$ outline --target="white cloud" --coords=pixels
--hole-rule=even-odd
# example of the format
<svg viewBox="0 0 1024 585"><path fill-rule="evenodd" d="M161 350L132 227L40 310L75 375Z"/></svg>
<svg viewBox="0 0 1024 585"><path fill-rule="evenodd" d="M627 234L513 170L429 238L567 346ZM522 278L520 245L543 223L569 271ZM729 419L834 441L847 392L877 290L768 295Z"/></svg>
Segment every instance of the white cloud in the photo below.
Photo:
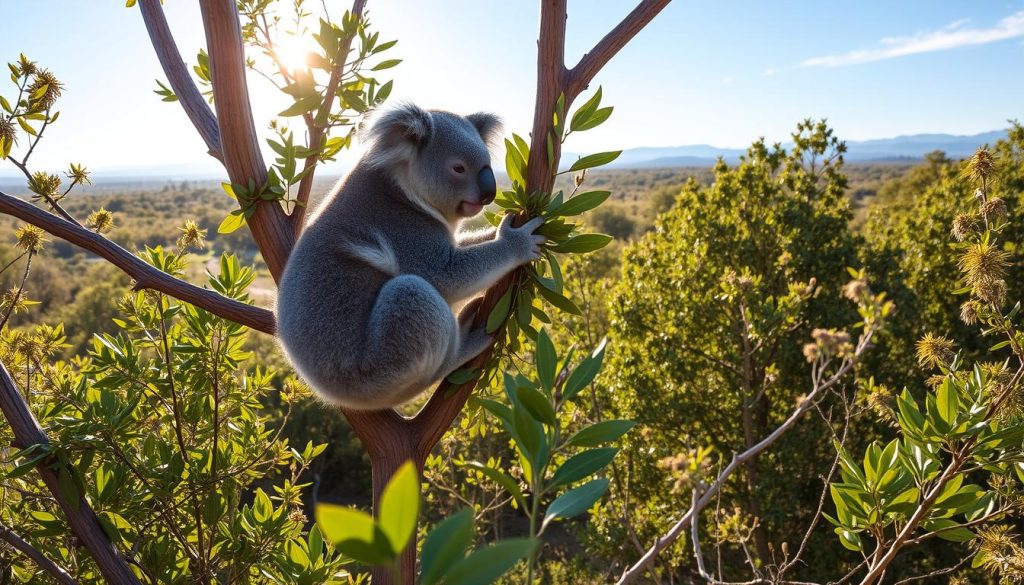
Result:
<svg viewBox="0 0 1024 585"><path fill-rule="evenodd" d="M970 19L958 20L936 31L920 32L908 37L892 37L880 39L880 43L883 47L871 49L857 50L842 54L817 57L805 60L800 65L804 67L839 67L923 53L947 50L964 46L985 44L1024 36L1024 11L1019 11L1002 19L992 28L964 28Z"/></svg>

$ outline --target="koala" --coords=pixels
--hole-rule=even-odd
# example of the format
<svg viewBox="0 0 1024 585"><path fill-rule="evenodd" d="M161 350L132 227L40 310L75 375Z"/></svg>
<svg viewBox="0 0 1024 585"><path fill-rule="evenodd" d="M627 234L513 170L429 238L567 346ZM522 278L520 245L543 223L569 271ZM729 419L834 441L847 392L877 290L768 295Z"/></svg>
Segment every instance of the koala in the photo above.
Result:
<svg viewBox="0 0 1024 585"><path fill-rule="evenodd" d="M313 213L288 260L280 282L276 311L278 336L286 354L298 373L327 401L349 409L376 410L396 406L411 399L483 351L493 340L484 330L470 329L475 306L467 306L457 319L452 307L490 287L514 268L539 258L545 238L533 232L543 223L539 217L515 228L507 215L497 228L458 233L461 220L474 216L496 197L496 184L487 144L500 135L500 121L492 114L480 113L464 116L405 105L381 114L366 132L370 147L352 171Z"/></svg>

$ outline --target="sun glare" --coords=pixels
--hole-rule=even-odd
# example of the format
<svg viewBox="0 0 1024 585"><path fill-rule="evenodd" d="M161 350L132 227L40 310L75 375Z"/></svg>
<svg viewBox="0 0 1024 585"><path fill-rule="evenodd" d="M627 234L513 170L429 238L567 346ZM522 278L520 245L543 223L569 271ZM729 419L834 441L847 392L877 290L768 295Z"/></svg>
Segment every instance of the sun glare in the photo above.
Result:
<svg viewBox="0 0 1024 585"><path fill-rule="evenodd" d="M297 36L288 34L281 37L275 46L275 51L280 63L290 71L294 71L306 69L310 66L310 54L317 50L315 42L311 36Z"/></svg>

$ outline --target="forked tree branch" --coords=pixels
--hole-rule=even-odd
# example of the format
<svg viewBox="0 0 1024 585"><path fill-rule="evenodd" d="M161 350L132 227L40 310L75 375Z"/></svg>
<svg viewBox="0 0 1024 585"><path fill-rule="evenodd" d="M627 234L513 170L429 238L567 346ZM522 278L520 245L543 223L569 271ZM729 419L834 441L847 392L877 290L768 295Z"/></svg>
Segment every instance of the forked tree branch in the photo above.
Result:
<svg viewBox="0 0 1024 585"><path fill-rule="evenodd" d="M232 183L253 188L265 186L267 179L267 169L261 152L252 114L246 79L246 63L236 0L199 0L209 56L210 73L214 94L214 101L223 149L223 161ZM255 212L247 219L249 227L273 278L279 280L294 243L294 231L288 217L276 201L255 202Z"/></svg>
<svg viewBox="0 0 1024 585"><path fill-rule="evenodd" d="M122 556L107 536L90 506L83 496L79 495L76 501L69 499L59 483L58 474L52 466L54 462L45 457L37 464L36 468L50 492L61 508L72 531L90 553L106 581L115 585L141 585ZM49 445L49 441L4 365L0 361L0 409L11 428L18 448L26 448L33 445Z"/></svg>
<svg viewBox="0 0 1024 585"><path fill-rule="evenodd" d="M344 69L355 35L345 37L340 44L339 50L336 56L336 65L332 71L326 87L324 100L309 126L309 149L315 153L306 158L303 167L304 171L316 165L319 158L318 152L326 135L328 118L333 107L336 92L344 74ZM304 223L306 211L314 176L314 171L310 170L300 181L296 197L297 204L291 216L294 231L296 236L300 233ZM365 6L367 0L354 0L351 11L352 16L357 20L361 20Z"/></svg>
<svg viewBox="0 0 1024 585"><path fill-rule="evenodd" d="M553 155L550 165L547 153L547 135L553 131L553 115L559 95L566 93L565 107L567 111L576 95L569 95L567 88L570 76L564 65L564 49L566 18L566 0L541 0L541 12L537 64L537 88L529 158L525 188L527 192L551 190L559 158L559 140L553 140ZM423 459L443 436L462 409L476 383L474 380L460 385L442 381L426 405L413 421L418 452ZM671 0L644 0L589 53L590 59L578 75L587 81ZM474 327L482 327L496 304L508 289L522 277L522 269L518 269L504 278L486 292L476 312ZM482 368L490 357L493 347L470 362L467 367ZM515 225L521 225L527 218L519 217Z"/></svg>
<svg viewBox="0 0 1024 585"><path fill-rule="evenodd" d="M136 281L136 288L146 288L160 291L213 313L221 317L269 334L275 334L274 314L267 310L230 299L211 290L202 288L174 277L157 269L112 241L95 232L69 222L14 196L0 192L0 213L15 217L42 229L50 234L96 254L120 269Z"/></svg>
<svg viewBox="0 0 1024 585"><path fill-rule="evenodd" d="M20 536L14 532L11 528L0 522L0 539L32 560L36 565L54 578L62 585L79 585L67 571L58 565Z"/></svg>
<svg viewBox="0 0 1024 585"><path fill-rule="evenodd" d="M181 56L168 25L163 10L161 0L139 0L139 7L152 44L165 75L180 104L195 128L207 146L209 154L218 160L222 159L220 133L217 120L208 104L196 86Z"/></svg>

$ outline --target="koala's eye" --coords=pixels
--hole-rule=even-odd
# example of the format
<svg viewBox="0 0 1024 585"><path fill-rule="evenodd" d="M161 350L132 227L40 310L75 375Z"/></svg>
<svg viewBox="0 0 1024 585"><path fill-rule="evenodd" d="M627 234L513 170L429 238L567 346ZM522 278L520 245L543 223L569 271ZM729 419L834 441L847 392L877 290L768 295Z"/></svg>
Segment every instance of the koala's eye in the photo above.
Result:
<svg viewBox="0 0 1024 585"><path fill-rule="evenodd" d="M464 165L457 163L452 166L452 169L455 173L460 175L465 173L466 169Z"/></svg>

